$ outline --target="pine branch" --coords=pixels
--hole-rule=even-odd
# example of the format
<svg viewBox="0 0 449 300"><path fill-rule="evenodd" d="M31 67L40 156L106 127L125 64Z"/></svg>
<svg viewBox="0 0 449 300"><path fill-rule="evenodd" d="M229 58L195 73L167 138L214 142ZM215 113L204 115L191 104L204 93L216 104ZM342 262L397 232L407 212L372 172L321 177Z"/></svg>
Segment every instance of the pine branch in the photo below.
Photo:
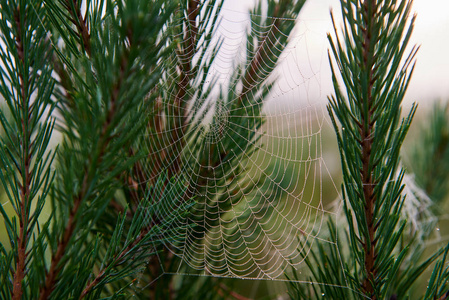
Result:
<svg viewBox="0 0 449 300"><path fill-rule="evenodd" d="M371 299L386 299L400 295L406 298L411 286L423 272L443 251L438 251L422 263L404 267L402 265L412 243L403 245L403 235L407 222L401 221L401 211L405 200L403 179L404 173L399 166L400 149L416 109L415 105L406 118L401 120L400 112L403 99L413 72L415 55L418 48L413 46L408 56L403 57L412 32L415 17L408 21L412 1L392 1L370 0L363 1L341 0L343 23L341 40L333 18L335 39L328 35L331 48L329 55L335 96L329 97L328 109L337 138L341 159L343 178L343 206L348 228L338 241L335 234L331 240L341 244L349 243L349 251L340 256L341 250L324 251L320 243L311 252L312 258L305 258L314 279L319 282L334 283L341 286L349 285L352 289L349 296L333 287L324 286L319 288L326 294L341 299L358 298L362 295ZM344 267L344 280L327 267L339 266L340 257L344 259L340 267ZM305 295L303 288L297 288L298 295ZM332 53L338 69L333 66ZM314 290L315 295L319 295L319 290ZM313 261L317 262L316 266L312 265ZM343 86L337 78L341 78ZM329 261L329 251L332 257Z"/></svg>
<svg viewBox="0 0 449 300"><path fill-rule="evenodd" d="M433 299L444 300L449 299L449 266L447 266L449 259L449 242L444 249L444 253L442 258L435 263L434 269L430 277L424 298L425 299Z"/></svg>
<svg viewBox="0 0 449 300"><path fill-rule="evenodd" d="M61 3L67 10L71 18L72 23L75 25L78 31L78 35L82 41L83 48L90 57L91 54L91 42L89 30L89 27L87 23L87 12L84 18L81 13L81 5L82 1L74 0L63 0Z"/></svg>
<svg viewBox="0 0 449 300"><path fill-rule="evenodd" d="M328 109L336 132L341 156L344 181L344 209L349 228L350 251L356 263L353 268L346 270L354 289L372 299L381 299L394 295L393 290L400 288L394 285L396 277L409 249L399 243L403 234L406 224L399 221L404 198L402 194L404 187L402 181L404 172L399 170L399 151L410 124L416 108L414 106L407 117L399 122L401 103L407 89L414 65L413 60L418 48L413 47L409 55L403 60L403 55L411 35L415 18L407 25L411 5L411 1L389 2L370 0L359 2L342 0L343 30L343 41L341 41L334 22L335 40L329 36L331 51L337 63L339 74L344 84L346 95L340 90L337 74L330 57L335 95L329 98L330 102ZM420 265L406 271L405 280L411 284L416 278L438 255Z"/></svg>
<svg viewBox="0 0 449 300"><path fill-rule="evenodd" d="M61 13L58 3L48 0L48 6L52 9L53 24L64 40L66 47L57 50L64 67L71 72L68 86L77 88L67 92L73 100L69 105L64 105L67 99L62 98L60 110L65 123L60 127L65 135L60 157L60 173L55 187L54 200L58 204L59 212L49 238L53 248L50 266L46 273L45 284L39 289L40 299L52 297L84 297L93 293L101 293L105 284L121 280L140 269L145 264L134 257L149 259L141 252L150 253L153 246L161 244L164 240L157 240L160 233L155 226L147 226L146 215L131 219L133 224L128 224L130 215L126 214L110 236L110 226L106 225L104 229L97 229L100 220L113 220L117 214L106 210L112 201L116 205L114 194L124 183L121 177L128 172L141 156L140 151L131 157L125 154L130 147L135 136L141 136L146 118L143 106L145 98L151 103L154 98L148 95L158 81L161 73L159 62L169 51L163 52L167 42L161 33L173 11L173 5L164 5L161 11L162 1L156 2L136 1L126 3L105 1L97 7L88 6L84 19L79 13L80 4L76 2L66 3L69 14ZM80 32L91 26L96 35L89 36L89 41L73 38L82 35L72 31L64 36L64 29L75 19L69 15L74 13L86 25L88 20L95 20L96 9L101 10L104 2L108 17L78 28ZM134 241L117 252L117 247L123 242L121 233L125 227L133 233L127 236ZM86 264L74 267L72 262L78 257L86 260ZM107 248L104 260L111 258L111 262L99 266L103 250ZM178 224L173 224L173 217L163 221L178 230ZM93 237L95 232L102 232L106 238ZM96 277L89 278L93 270L99 270ZM153 26L143 26L151 20ZM111 273L113 268L118 268L118 272ZM88 50L80 54L79 48ZM80 281L78 285L73 282L75 278ZM74 44L73 40L78 41L79 45ZM93 254L89 251L94 246Z"/></svg>
<svg viewBox="0 0 449 300"><path fill-rule="evenodd" d="M111 129L110 126L112 120L115 116L115 107L118 94L124 74L122 73L112 93L111 104L105 122L101 131L100 140L101 142L96 146L100 146L91 153L98 153L97 161L93 161L93 156L89 157L89 165L91 169L85 171L81 189L73 201L73 205L62 237L58 244L56 252L52 255L50 268L46 275L45 284L41 289L39 299L41 300L48 299L54 287L56 279L60 270L60 262L66 252L66 249L72 237L77 225L77 221L76 217L83 201L85 198L93 179L90 174L92 174L96 168L101 162L104 157L104 153L112 138L110 134ZM126 62L123 67L124 69L126 66Z"/></svg>
<svg viewBox="0 0 449 300"><path fill-rule="evenodd" d="M257 49L253 49L254 53L249 53L249 64L242 78L242 90L240 94L238 103L242 102L244 97L253 97L247 94L250 92L254 94L271 74L275 65L276 65L280 55L287 45L288 41L287 37L289 36L294 24L291 20L294 20L305 3L304 0L291 1L285 0L279 1L268 1L268 10L266 20L259 19L262 14L261 1L254 12L255 18L254 23L264 28L270 28L259 37L258 36ZM249 34L248 39L253 38Z"/></svg>
<svg viewBox="0 0 449 300"><path fill-rule="evenodd" d="M81 294L80 299L82 299L88 295L108 274L109 269L111 269L113 263L115 265L121 264L123 260L131 251L134 248L146 237L149 232L150 228L146 228L141 230L138 237L127 247L123 250L119 252L117 256L113 258L111 263L104 266L98 273L93 280L87 283L87 286L83 290Z"/></svg>
<svg viewBox="0 0 449 300"><path fill-rule="evenodd" d="M115 127L113 120L118 117L116 115L119 105L118 100L119 94L123 86L125 74L129 67L127 54L122 56L117 82L112 85L111 98L109 102L109 107L103 124L100 132L98 144L92 146L96 147L89 153L93 154L89 158L88 169L85 170L80 191L73 200L73 205L62 237L58 243L56 252L52 255L50 268L46 275L45 284L41 289L39 299L42 300L47 299L50 295L56 282L56 279L60 271L60 263L66 252L66 249L74 233L77 223L77 215L82 203L85 199L89 189L95 179L91 174L94 174L104 158L106 150L114 137L113 131Z"/></svg>
<svg viewBox="0 0 449 300"><path fill-rule="evenodd" d="M20 105L22 109L22 121L21 119L22 126L21 131L23 134L21 151L22 149L23 168L21 172L22 178L22 182L19 186L21 190L20 214L19 219L18 255L18 259L14 276L13 291L12 293L13 299L18 300L22 298L22 282L25 276L25 266L27 258L26 248L28 243L28 237L29 239L27 224L29 222L28 215L28 208L30 205L30 185L31 181L30 166L31 156L29 143L31 136L29 120L30 119L25 117L30 113L29 108L29 99L27 96L27 91L28 87L25 81L25 76L20 67L19 72L21 102ZM21 18L19 8L18 6L14 13L15 22L17 33L15 37L19 63L21 66L25 67L26 63L24 55L24 50L22 40L23 35Z"/></svg>
<svg viewBox="0 0 449 300"><path fill-rule="evenodd" d="M53 289L56 282L56 279L61 269L59 265L61 260L66 252L67 247L69 242L73 235L76 225L75 217L80 207L82 198L79 197L74 201L74 205L71 210L63 236L58 243L57 250L52 256L49 270L46 272L44 285L41 288L39 295L40 300L48 299Z"/></svg>
<svg viewBox="0 0 449 300"><path fill-rule="evenodd" d="M0 111L0 120L4 134L1 138L0 157L0 176L1 182L17 217L13 219L1 206L0 211L5 223L10 242L10 249L8 254L2 249L5 255L1 257L3 265L6 257L11 256L11 266L4 270L8 272L8 281L2 284L3 296L6 290L12 299L20 299L29 292L28 286L35 284L36 277L29 270L31 263L36 258L35 251L39 245L31 237L39 230L38 218L44 204L43 200L48 193L53 177L49 168L55 156L47 150L54 125L52 118L53 105L50 98L53 90L54 82L51 78L51 71L45 63L47 44L45 33L40 26L39 19L43 17L45 12L42 4L32 1L28 2L18 1L2 1L0 5L1 9L0 29L2 42L0 53L2 65L0 80L0 92L9 108ZM8 109L11 116L5 116Z"/></svg>
<svg viewBox="0 0 449 300"><path fill-rule="evenodd" d="M239 98L239 102L242 102L242 98L246 96L246 94L257 86L257 82L260 81L259 73L263 72L263 68L268 61L268 54L272 45L268 44L271 43L271 39L280 33L278 28L280 23L279 15L280 7L278 3L274 9L273 18L270 19L269 31L262 35L257 48L256 54L249 65L242 80L243 84L242 91Z"/></svg>
<svg viewBox="0 0 449 300"><path fill-rule="evenodd" d="M173 108L174 122L172 130L172 140L174 142L171 148L175 158L171 163L169 170L169 177L170 177L178 173L181 167L180 156L181 149L185 146L185 136L187 105L187 92L192 79L195 75L192 71L192 61L194 56L197 52L196 46L198 30L196 23L197 19L199 16L201 5L199 0L189 0L187 6L187 24L184 35L183 42L178 45L177 53L178 59L178 65L180 70L179 79L177 86L177 92L174 99Z"/></svg>
<svg viewBox="0 0 449 300"><path fill-rule="evenodd" d="M375 36L374 29L374 23L375 17L378 13L378 6L374 0L363 1L362 11L364 10L363 16L364 16L362 31L363 43L362 54L363 58L362 69L368 70L367 79L368 84L366 92L366 99L362 100L365 107L361 112L361 117L358 121L361 139L361 158L362 166L361 174L363 185L363 192L365 204L365 216L368 229L369 240L363 242L365 257L365 271L367 275L362 285L368 295L373 295L375 289L373 285L375 283L378 271L375 265L376 251L376 241L375 239L376 231L374 219L374 209L376 200L376 196L374 192L375 183L372 177L372 172L370 163L372 160L372 149L374 124L372 118L374 102L372 98L373 91L375 58L372 49L372 40Z"/></svg>

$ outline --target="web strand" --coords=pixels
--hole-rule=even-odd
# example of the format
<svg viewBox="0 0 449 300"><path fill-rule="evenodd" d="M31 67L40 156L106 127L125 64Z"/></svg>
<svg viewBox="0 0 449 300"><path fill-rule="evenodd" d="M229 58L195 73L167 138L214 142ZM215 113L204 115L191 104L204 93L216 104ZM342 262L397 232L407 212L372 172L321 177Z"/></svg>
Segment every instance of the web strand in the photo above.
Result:
<svg viewBox="0 0 449 300"><path fill-rule="evenodd" d="M306 76L300 65L300 61L308 61L295 52L297 48L304 46L304 33L292 37L284 50L280 48L278 39L269 33L275 31L286 37L276 25L261 26L253 21L254 17L223 8L219 26L211 36L210 46L199 55L192 49L167 61L166 66L173 66L165 72L164 81L172 83L165 88L167 97L177 97L178 62L192 60L193 65L203 66L207 60L215 55L206 75L188 74L202 79L198 84L203 90L187 89L183 91L193 104L180 114L193 117L178 127L163 126L158 130L150 130L144 138L156 144L148 144L149 159L146 169L149 182L153 182L176 161L181 161L181 174L189 174L187 194L196 196L196 203L187 217L178 221L188 227L166 246L180 261L175 273L205 274L222 277L279 279L290 268L300 266L313 241L317 239L332 244L324 237L320 237L324 216L337 213L326 210L323 201L323 176L338 193L323 156L322 135L323 126L328 126L325 111L318 99L311 98L308 90L312 81L319 84L316 71ZM157 122L175 122L180 116L175 105L165 104L165 109L157 111L152 128L157 128ZM247 102L242 115L238 104L245 98L256 99L261 98L259 81L273 85L264 102ZM248 70L253 64L264 72L249 74L247 81L238 80L238 70ZM263 52L248 53L251 59L247 60L247 47ZM162 207L162 217L174 207ZM183 26L183 20L174 21L174 26ZM258 53L269 59L258 62ZM280 54L279 64L270 58ZM295 19L281 18L285 22L295 22ZM219 50L213 53L213 45L219 45ZM180 33L174 38L182 39L184 34ZM181 130L187 138L178 135ZM299 249L298 239L304 245ZM248 40L248 28L252 29ZM257 46L262 41L262 47Z"/></svg>

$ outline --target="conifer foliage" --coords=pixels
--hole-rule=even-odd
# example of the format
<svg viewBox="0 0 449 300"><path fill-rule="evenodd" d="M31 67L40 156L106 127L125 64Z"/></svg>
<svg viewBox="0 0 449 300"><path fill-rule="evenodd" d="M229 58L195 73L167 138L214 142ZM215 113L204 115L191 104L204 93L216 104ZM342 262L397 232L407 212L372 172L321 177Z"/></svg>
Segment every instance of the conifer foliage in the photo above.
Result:
<svg viewBox="0 0 449 300"><path fill-rule="evenodd" d="M407 196L403 194L404 185L403 181L404 173L400 166L400 149L416 109L414 105L405 118L401 120L401 105L414 68L414 58L418 48L413 47L406 53L416 16L409 19L412 1L380 0L341 0L341 9L343 24L340 34L334 21L335 36L328 35L331 49L329 57L335 94L329 98L328 110L337 136L343 174L342 192L344 217L347 227L343 230L336 228L333 221L328 221L329 239L336 247L318 243L305 259L311 274L311 281L321 283L310 288L300 284L290 284L290 294L296 298L314 298L322 295L335 299L417 299L413 284L426 268L445 251L441 249L428 259L422 260L416 253L422 253L419 245L414 237L407 237L405 230L408 221L401 219L401 211ZM421 296L427 299L446 299L448 272L444 267L449 244L443 257L437 264L426 294Z"/></svg>
<svg viewBox="0 0 449 300"><path fill-rule="evenodd" d="M223 174L233 173L245 151L254 151L255 132L263 124L262 105L273 84L270 77L288 41L295 22L283 22L296 18L305 1L267 0L265 10L257 3L252 15L252 26L260 26L248 31L247 62L236 68L229 85L242 87L242 91L221 89L214 109L206 100L211 95L214 84L205 85L205 81L220 45L210 42L217 25L223 1L101 0L1 0L1 72L0 92L6 103L0 113L2 129L0 153L0 176L6 201L15 210L11 212L0 206L9 242L0 246L0 299L90 299L113 298L134 293L141 297L187 297L188 293L174 291L171 283L161 279L148 288L175 259L172 254L162 251L165 245L192 226L199 227L188 240L200 244L208 227L198 222L188 223L178 221L199 205L208 205L207 201L220 201L228 207L232 202L204 197L213 186L222 186L221 182L205 184L210 168L194 169L196 165L185 155L187 150L199 156L189 158L214 164L221 163ZM203 133L221 122L227 117L234 126L226 132ZM214 115L208 126L202 122L209 111ZM253 34L260 28L273 28L259 36ZM229 146L225 149L217 148L217 139ZM218 295L228 294L230 289L218 288ZM225 182L230 178L215 175ZM56 140L59 145L55 148L50 143ZM243 191L238 191L235 197L242 197Z"/></svg>

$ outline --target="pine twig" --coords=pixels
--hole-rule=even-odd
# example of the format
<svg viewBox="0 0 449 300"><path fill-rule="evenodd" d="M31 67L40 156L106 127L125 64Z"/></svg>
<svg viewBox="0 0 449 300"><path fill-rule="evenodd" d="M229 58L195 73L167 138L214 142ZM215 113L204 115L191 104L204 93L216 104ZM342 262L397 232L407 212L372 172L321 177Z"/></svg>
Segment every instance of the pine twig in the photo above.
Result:
<svg viewBox="0 0 449 300"><path fill-rule="evenodd" d="M19 220L18 254L17 252L18 259L14 275L12 296L14 300L19 300L22 296L22 282L25 276L25 269L27 258L26 248L28 243L29 234L28 236L27 224L29 223L27 210L30 204L30 186L31 182L30 165L32 157L30 151L30 146L31 132L29 132L29 123L30 119L24 120L23 118L29 114L29 104L27 101L27 89L25 81L25 75L21 72L22 68L19 68L20 92L22 103L21 102L22 114L22 126L21 130L22 134L22 155L24 166L22 177L22 182L20 187L21 191L20 213ZM20 7L17 7L14 13L15 23L17 31L17 35L15 37L19 61L22 66L26 66L22 36L23 36L20 12Z"/></svg>
<svg viewBox="0 0 449 300"><path fill-rule="evenodd" d="M375 182L373 180L371 172L372 172L370 164L372 160L372 145L373 141L372 137L374 124L372 122L373 101L372 96L372 92L374 81L373 76L373 54L370 48L372 44L371 41L372 37L371 35L374 24L370 20L374 19L377 13L377 8L374 0L363 2L363 8L366 19L365 23L367 28L362 29L364 38L362 52L363 52L364 66L369 71L368 80L369 84L367 88L365 101L368 106L362 115L359 128L361 139L361 149L362 155L361 159L363 166L361 172L361 176L363 184L363 192L365 204L365 216L368 228L369 241L365 241L363 244L365 255L365 271L368 276L364 279L363 286L368 295L373 295L375 279L377 275L377 268L375 267L376 251L376 230L374 216L374 210L376 199L374 191ZM377 298L374 296L373 300Z"/></svg>
<svg viewBox="0 0 449 300"><path fill-rule="evenodd" d="M89 169L84 172L81 189L73 202L73 206L70 212L70 216L67 222L62 239L59 240L56 252L52 255L51 264L49 270L46 274L45 283L41 289L39 299L41 300L48 299L53 289L56 282L56 279L61 269L60 262L64 256L67 247L77 225L77 221L76 217L87 193L92 180L91 175L91 169L95 169L101 162L108 146L112 139L110 131L110 126L112 121L115 116L117 108L117 103L120 90L124 80L125 72L128 62L126 57L122 57L118 81L113 85L112 90L110 104L105 121L102 127L99 139L99 143L95 145L97 147L98 153L97 161L92 161L93 157L90 157Z"/></svg>
<svg viewBox="0 0 449 300"><path fill-rule="evenodd" d="M149 232L149 228L145 228L147 229L142 230L137 238L127 247L120 252L117 256L112 259L112 263L106 265L102 268L94 279L87 283L86 287L83 290L81 294L79 299L83 299L107 274L106 272L111 266L111 264L120 264L123 259L126 255L132 249L145 238L146 234Z"/></svg>

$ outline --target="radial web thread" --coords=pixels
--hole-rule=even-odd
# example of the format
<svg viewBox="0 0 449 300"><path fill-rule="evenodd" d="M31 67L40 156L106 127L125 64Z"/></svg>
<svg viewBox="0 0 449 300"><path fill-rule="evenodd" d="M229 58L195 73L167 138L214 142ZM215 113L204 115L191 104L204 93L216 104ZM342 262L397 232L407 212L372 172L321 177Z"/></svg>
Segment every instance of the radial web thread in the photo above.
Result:
<svg viewBox="0 0 449 300"><path fill-rule="evenodd" d="M239 69L246 70L254 60L247 61L248 27L255 36L267 36L272 27L261 27L245 14L225 7L220 14L220 23L211 36L210 46L220 44L219 50L214 54L211 46L205 51L203 58L188 52L163 63L169 67L163 80L173 84L164 88L167 96L175 98L180 91L175 79L179 77L178 60L191 59L199 65L212 55L216 56L206 76L197 76L201 81L195 84L203 89L187 88L183 91L192 102L185 108L187 123L177 122L179 115L176 105L166 105L161 98L147 134L149 159L145 168L148 181L153 183L163 173L174 173L173 164L178 166L177 174L186 174L186 191L181 195L159 192L177 199L191 196L196 200L187 217L175 216L177 225L186 225L174 235L167 236L170 240L166 248L180 260L175 273L209 275L213 276L264 279L280 279L289 267L298 267L311 246L304 242L318 239L325 215L333 212L326 211L323 201L323 179L334 198L338 193L323 157L322 126L329 127L320 89L319 67L311 66L305 53L307 31L295 29L279 59L278 65L272 68L269 61L266 66L271 73L264 83L275 83L262 103L249 101L243 106L244 114L238 111L237 101L242 101L241 92L248 93L252 98L261 98L261 88L255 84L248 89L248 83L237 80ZM160 198L161 205L156 215L161 219L172 214L178 204ZM276 53L276 41L265 39L274 46L265 48ZM283 22L298 22L292 18ZM181 19L176 26L184 26ZM170 122L179 126L166 126ZM195 116L189 113L196 110Z"/></svg>

